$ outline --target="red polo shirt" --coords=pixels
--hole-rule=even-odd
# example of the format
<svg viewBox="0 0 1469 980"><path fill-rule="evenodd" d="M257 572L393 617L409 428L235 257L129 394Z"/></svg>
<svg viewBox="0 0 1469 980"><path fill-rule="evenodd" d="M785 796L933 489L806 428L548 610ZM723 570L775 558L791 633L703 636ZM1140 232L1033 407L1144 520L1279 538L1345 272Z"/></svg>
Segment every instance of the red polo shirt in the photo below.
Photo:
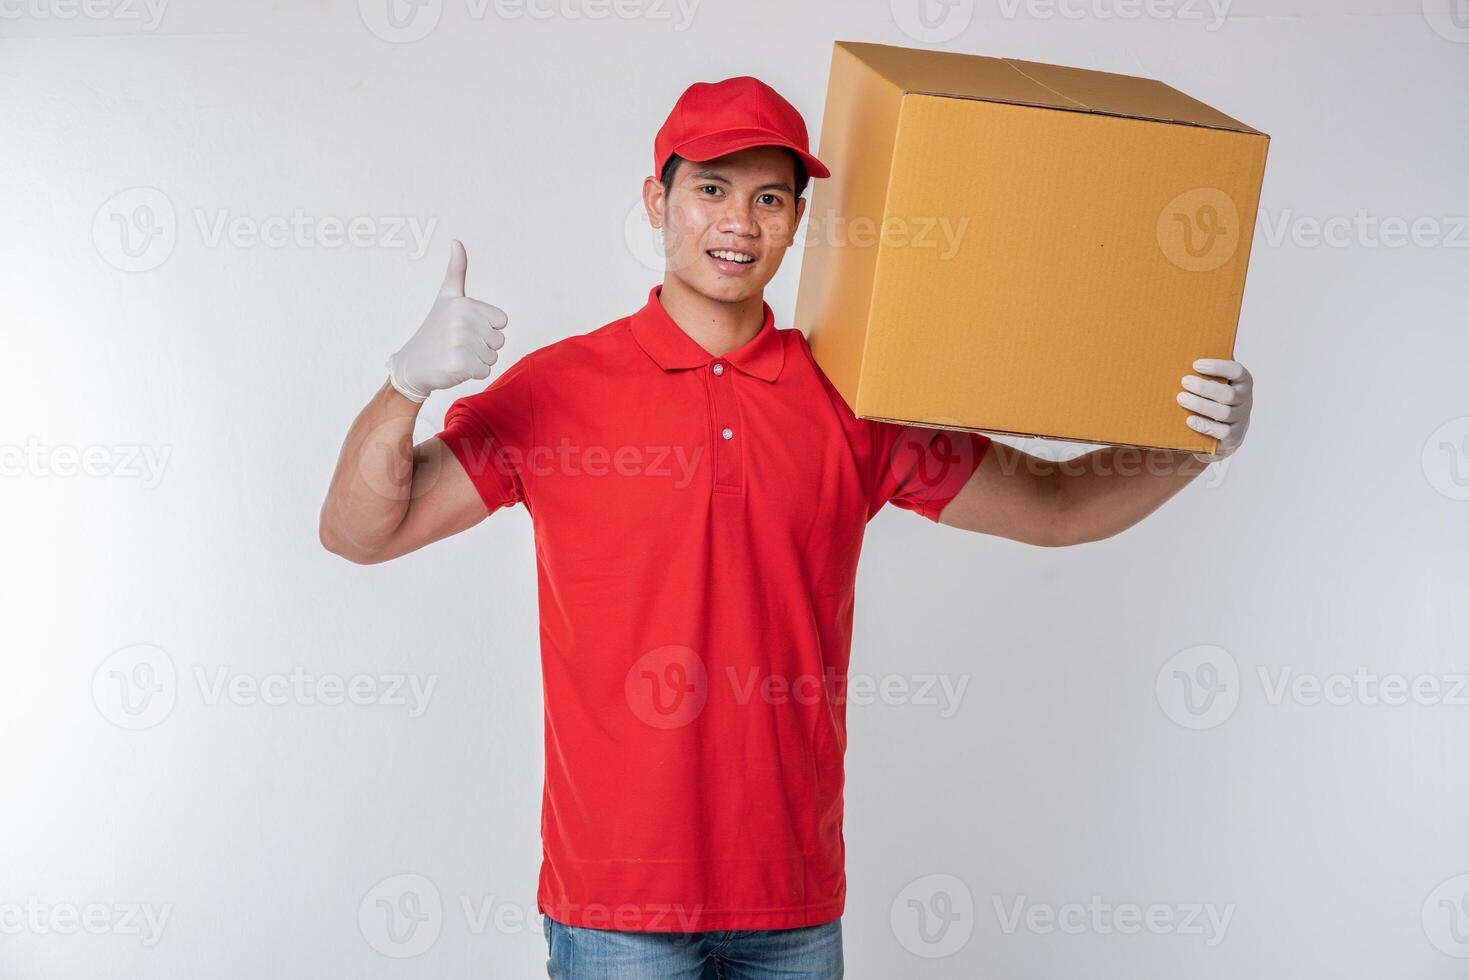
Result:
<svg viewBox="0 0 1469 980"><path fill-rule="evenodd" d="M660 284L639 312L524 355L481 392L453 402L439 436L464 466L490 511L523 502L534 523L546 732L539 911L567 924L619 930L672 931L791 928L826 923L842 915L845 896L843 817L845 698L856 570L865 526L886 501L934 520L978 464L991 440L982 436L857 419L817 365L800 330L777 329L768 303L760 331L741 347L717 358L704 350L669 317L659 300Z"/></svg>

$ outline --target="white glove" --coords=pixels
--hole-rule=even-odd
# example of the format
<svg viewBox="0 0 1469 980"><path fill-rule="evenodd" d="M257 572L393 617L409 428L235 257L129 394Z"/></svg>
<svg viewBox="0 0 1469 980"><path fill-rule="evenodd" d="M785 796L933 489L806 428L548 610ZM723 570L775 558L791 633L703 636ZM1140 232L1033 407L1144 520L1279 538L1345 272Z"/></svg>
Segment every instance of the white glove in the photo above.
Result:
<svg viewBox="0 0 1469 980"><path fill-rule="evenodd" d="M451 256L447 272L438 296L423 323L405 345L387 360L389 381L398 392L413 402L422 403L432 391L450 388L470 379L487 379L505 341L502 331L508 321L506 314L498 307L464 296L468 257L462 244L455 239L451 244Z"/></svg>
<svg viewBox="0 0 1469 980"><path fill-rule="evenodd" d="M1182 379L1183 390L1176 395L1178 403L1193 412L1185 421L1194 430L1219 439L1215 454L1193 453L1199 461L1210 462L1224 459L1237 450L1244 438L1249 425L1253 399L1253 379L1249 371L1238 361L1223 359L1203 358L1195 361L1192 366L1198 373L1225 379L1223 383L1186 374Z"/></svg>

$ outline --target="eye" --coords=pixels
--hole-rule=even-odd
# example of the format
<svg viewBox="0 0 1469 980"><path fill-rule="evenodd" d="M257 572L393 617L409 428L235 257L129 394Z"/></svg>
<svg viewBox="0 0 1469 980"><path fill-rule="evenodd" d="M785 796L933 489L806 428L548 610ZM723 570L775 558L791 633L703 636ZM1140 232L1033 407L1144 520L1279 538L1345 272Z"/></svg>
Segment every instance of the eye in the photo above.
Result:
<svg viewBox="0 0 1469 980"><path fill-rule="evenodd" d="M768 199L772 205L778 205L781 203L781 199L776 195L772 193L767 193L760 196Z"/></svg>
<svg viewBox="0 0 1469 980"><path fill-rule="evenodd" d="M702 191L711 189L716 190L720 189L717 185L709 184L704 184L706 185L701 185L699 189Z"/></svg>

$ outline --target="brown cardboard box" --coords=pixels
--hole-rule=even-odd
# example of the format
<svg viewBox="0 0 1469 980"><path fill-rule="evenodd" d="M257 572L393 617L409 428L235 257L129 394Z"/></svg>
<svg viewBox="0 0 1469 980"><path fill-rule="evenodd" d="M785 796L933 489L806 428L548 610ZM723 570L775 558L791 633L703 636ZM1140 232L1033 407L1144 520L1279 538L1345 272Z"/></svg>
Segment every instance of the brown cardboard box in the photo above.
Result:
<svg viewBox="0 0 1469 980"><path fill-rule="evenodd" d="M1198 357L1232 358L1269 137L1158 81L1014 60L840 41L835 43L818 154L833 176L813 183L796 317L820 365L859 416L907 423L1074 440L1212 452L1217 441L1190 429L1175 395Z"/></svg>

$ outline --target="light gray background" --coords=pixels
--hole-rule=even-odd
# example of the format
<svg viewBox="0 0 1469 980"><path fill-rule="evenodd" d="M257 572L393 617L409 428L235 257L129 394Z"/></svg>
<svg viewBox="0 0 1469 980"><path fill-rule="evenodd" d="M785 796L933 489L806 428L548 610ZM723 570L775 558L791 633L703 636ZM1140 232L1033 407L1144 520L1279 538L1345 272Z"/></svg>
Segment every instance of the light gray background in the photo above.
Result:
<svg viewBox="0 0 1469 980"><path fill-rule="evenodd" d="M7 0L0 14L0 273L4 671L0 681L0 974L7 978L526 977L541 975L545 949L534 911L542 756L533 541L523 508L387 566L358 568L319 548L316 517L344 430L433 299L453 236L468 245L470 293L510 312L506 359L634 311L657 279L635 211L655 129L687 83L753 72L801 108L816 139L833 39L933 46L1159 77L1274 136L1237 352L1257 377L1257 412L1245 447L1135 529L1096 545L1048 551L944 528L890 507L870 524L859 584L853 670L891 694L850 708L847 949L850 977L1456 978L1469 972L1469 692L1461 689L1469 640L1469 332L1466 327L1469 8L1407 0L1224 3L1225 19L1193 0L1003 0L935 6L927 34L909 2L737 3L501 6L430 0L401 33L384 26L385 2L169 3L156 21L143 6ZM264 685L294 671L372 686L366 704L264 703L214 687L221 677ZM310 220L365 218L371 242L336 247L322 234L268 246L247 233L297 211ZM1383 704L1374 685L1326 702L1280 680L1331 683L1361 671L1421 685L1407 704ZM1156 932L1104 911L1049 928L1045 915L1091 901L1159 907ZM431 904L418 933L389 935L376 899L411 891ZM800 263L793 250L766 297L789 324ZM392 676L435 684L425 712L387 702ZM1211 702L1183 686L1203 660L1227 688ZM154 699L120 693L141 659L153 667ZM433 432L462 387L427 402L421 436ZM392 235L396 218L430 229L426 253ZM1418 221L1418 240L1384 245L1379 225ZM933 677L963 691L957 703L917 693ZM1230 917L1224 930L1188 920L1193 905ZM135 918L132 906L169 915L160 936ZM1334 245L1312 234L1335 220Z"/></svg>

